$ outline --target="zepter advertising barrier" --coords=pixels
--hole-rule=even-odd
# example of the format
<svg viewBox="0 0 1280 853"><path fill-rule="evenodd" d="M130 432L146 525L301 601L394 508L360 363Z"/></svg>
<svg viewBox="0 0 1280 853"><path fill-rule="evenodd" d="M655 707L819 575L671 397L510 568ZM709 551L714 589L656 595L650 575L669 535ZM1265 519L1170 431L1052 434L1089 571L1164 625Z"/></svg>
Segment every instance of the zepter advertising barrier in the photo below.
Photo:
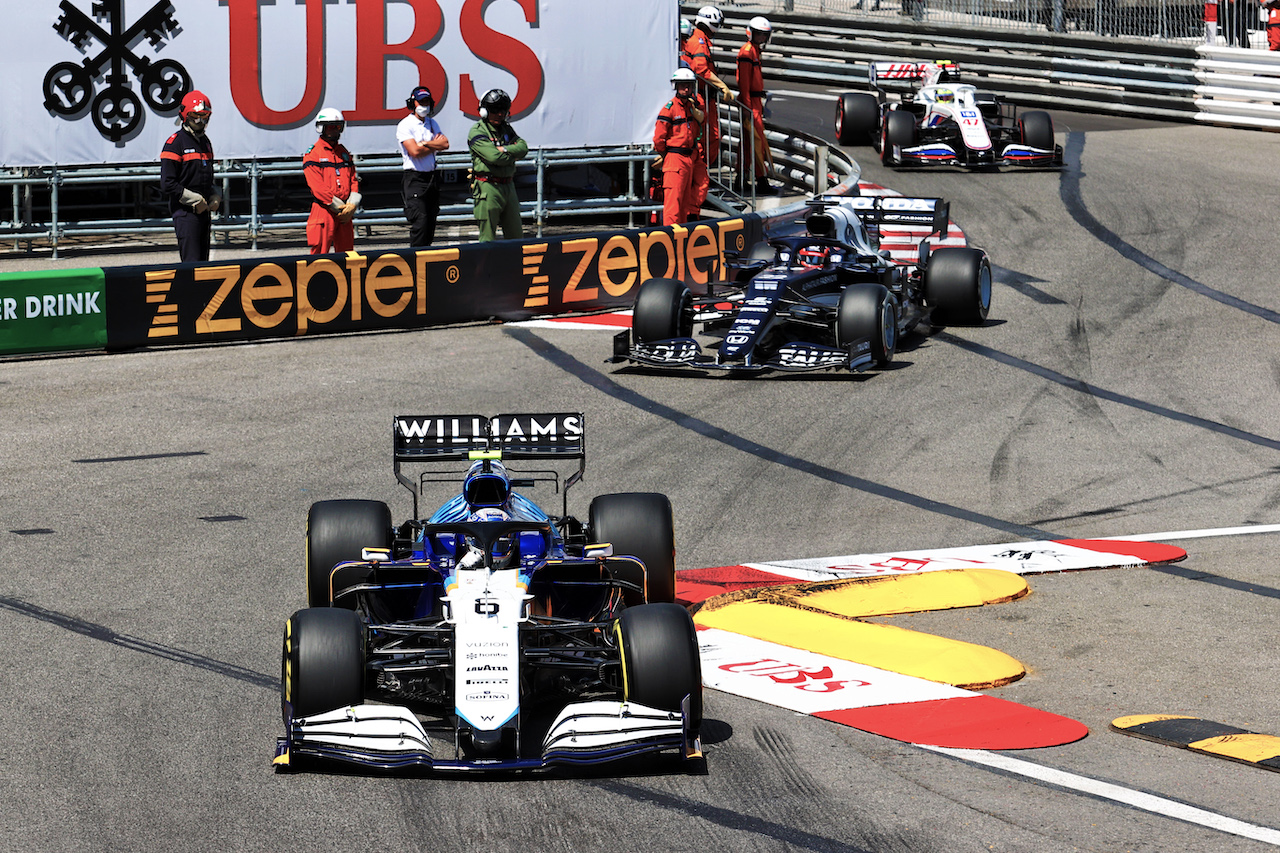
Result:
<svg viewBox="0 0 1280 853"><path fill-rule="evenodd" d="M43 0L8 18L3 93L6 120L0 124L0 167L156 162L165 140L177 129L177 108L184 93L197 89L209 97L214 110L208 131L218 158L298 157L315 141L314 118L324 106L342 111L348 124L342 142L356 154L395 152L395 124L406 115L405 102L414 87L425 84L435 96L438 120L454 151L462 149L485 91L500 87L513 98L512 121L531 147L554 148L648 143L656 113L670 93L669 77L676 64L677 5L667 0L170 0Z"/></svg>
<svg viewBox="0 0 1280 853"><path fill-rule="evenodd" d="M727 279L726 254L742 254L764 237L759 216L753 215L674 226L577 235L551 240L525 240L389 251L272 258L256 261L105 268L107 345L112 348L227 341L429 326L491 318L513 319L630 306L641 283L653 277L685 280L695 292L705 293L708 283Z"/></svg>

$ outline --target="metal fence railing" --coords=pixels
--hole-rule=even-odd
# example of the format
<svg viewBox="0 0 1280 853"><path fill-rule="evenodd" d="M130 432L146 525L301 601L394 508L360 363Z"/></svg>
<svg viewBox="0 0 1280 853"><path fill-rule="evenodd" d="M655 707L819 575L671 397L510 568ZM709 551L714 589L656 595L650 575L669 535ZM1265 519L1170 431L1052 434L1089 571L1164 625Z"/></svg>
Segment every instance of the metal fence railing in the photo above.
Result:
<svg viewBox="0 0 1280 853"><path fill-rule="evenodd" d="M1016 104L1187 121L1194 120L1196 45L1031 31L1015 32L956 24L916 23L907 19L878 20L777 13L771 19L774 31L764 58L767 89L783 83L810 83L854 90L866 88L869 62L880 60L930 61L944 58L956 62L966 78ZM738 45L726 34L743 30L752 10L731 6L715 48L717 67L731 68Z"/></svg>
<svg viewBox="0 0 1280 853"><path fill-rule="evenodd" d="M724 14L802 15L810 17L873 20L907 19L919 23L941 25L953 23L995 31L1093 34L1103 37L1134 37L1157 40L1203 39L1205 31L1205 3L1191 0L726 0L718 4ZM1247 42L1233 40L1235 34L1258 41L1260 25L1258 0L1220 0L1217 16L1220 43L1242 45ZM681 12L690 19L702 3L686 1Z"/></svg>

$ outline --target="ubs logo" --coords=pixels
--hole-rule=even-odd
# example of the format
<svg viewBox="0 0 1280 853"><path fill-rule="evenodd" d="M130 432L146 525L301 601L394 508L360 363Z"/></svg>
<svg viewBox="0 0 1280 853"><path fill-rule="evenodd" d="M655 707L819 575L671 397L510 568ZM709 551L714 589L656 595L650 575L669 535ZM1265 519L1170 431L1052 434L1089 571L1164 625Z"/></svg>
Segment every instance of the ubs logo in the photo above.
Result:
<svg viewBox="0 0 1280 853"><path fill-rule="evenodd" d="M133 47L145 39L155 51L181 31L171 0L160 0L130 26L125 25L122 0L93 0L91 17L73 5L71 0L60 0L61 15L52 28L86 57L82 63L66 61L51 66L43 81L44 107L64 119L75 120L87 111L101 136L117 143L136 134L143 121L143 100L155 113L173 113L193 84L185 66L171 59L156 61L134 52ZM131 70L140 85L141 97L133 90L127 70ZM89 47L96 42L102 49L89 56ZM95 82L107 84L95 94Z"/></svg>

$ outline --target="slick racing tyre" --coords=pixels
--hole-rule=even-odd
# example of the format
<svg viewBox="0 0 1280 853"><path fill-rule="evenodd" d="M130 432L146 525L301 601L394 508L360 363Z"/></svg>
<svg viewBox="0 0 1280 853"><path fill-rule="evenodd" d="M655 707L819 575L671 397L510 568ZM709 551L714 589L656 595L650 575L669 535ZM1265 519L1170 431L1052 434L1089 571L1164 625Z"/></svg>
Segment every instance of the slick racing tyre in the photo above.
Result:
<svg viewBox="0 0 1280 853"><path fill-rule="evenodd" d="M699 650L694 623L688 611L680 605L669 603L657 603L624 610L617 624L617 635L623 662L624 700L667 711L679 711L686 695L690 700L690 730L694 735L698 732L702 719L702 685Z"/></svg>
<svg viewBox="0 0 1280 853"><path fill-rule="evenodd" d="M835 334L837 347L847 348L862 341L869 341L872 360L877 367L885 367L892 362L896 350L897 334L897 309L896 300L882 284L858 284L846 287L842 292L838 301Z"/></svg>
<svg viewBox="0 0 1280 853"><path fill-rule="evenodd" d="M924 289L926 301L933 307L931 322L935 325L981 325L987 318L991 301L992 275L989 261L985 253L978 249L949 247L935 250L929 258L924 273Z"/></svg>
<svg viewBox="0 0 1280 853"><path fill-rule="evenodd" d="M645 343L692 335L692 297L688 288L683 282L673 279L660 278L647 280L640 287L634 304L632 324L636 342Z"/></svg>
<svg viewBox="0 0 1280 853"><path fill-rule="evenodd" d="M286 724L291 717L305 717L364 702L365 629L360 617L351 610L322 607L299 610L288 620L284 633L282 655L282 713Z"/></svg>
<svg viewBox="0 0 1280 853"><path fill-rule="evenodd" d="M670 501L665 495L657 493L624 493L598 496L591 503L589 510L589 525L592 540L597 543L612 543L614 556L634 556L645 566L645 577L627 578L646 590L644 598L632 592L625 597L628 606L658 602L675 602L675 552L673 519Z"/></svg>
<svg viewBox="0 0 1280 853"><path fill-rule="evenodd" d="M1052 118L1047 112L1039 111L1032 111L1021 114L1018 121L1021 140L1023 144L1033 148L1053 150L1055 146L1055 142Z"/></svg>
<svg viewBox="0 0 1280 853"><path fill-rule="evenodd" d="M880 106L875 96L867 93L844 93L838 98L835 120L835 129L838 143L845 146L854 145L870 145L880 134Z"/></svg>
<svg viewBox="0 0 1280 853"><path fill-rule="evenodd" d="M883 164L890 166L901 161L895 152L895 149L908 148L917 145L917 130L914 115L908 112L894 110L887 113L883 127L883 135L881 155Z"/></svg>
<svg viewBox="0 0 1280 853"><path fill-rule="evenodd" d="M335 564L343 561L360 560L363 548L390 548L392 543L392 526L390 510L384 502L352 499L322 501L313 504L308 515L306 545L307 584L308 604L313 607L330 607L330 574Z"/></svg>

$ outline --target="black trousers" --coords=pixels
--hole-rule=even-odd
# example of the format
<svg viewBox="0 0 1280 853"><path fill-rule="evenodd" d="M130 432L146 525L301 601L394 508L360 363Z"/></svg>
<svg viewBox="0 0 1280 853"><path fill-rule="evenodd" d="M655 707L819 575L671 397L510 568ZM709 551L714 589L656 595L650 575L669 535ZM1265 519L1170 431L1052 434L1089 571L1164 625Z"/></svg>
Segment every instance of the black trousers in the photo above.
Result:
<svg viewBox="0 0 1280 853"><path fill-rule="evenodd" d="M208 211L197 215L192 211L180 208L172 214L181 262L197 262L208 261L210 257L211 227L212 214Z"/></svg>
<svg viewBox="0 0 1280 853"><path fill-rule="evenodd" d="M405 214L410 228L410 246L422 246L433 243L440 203L440 191L435 172L422 172L408 169L403 172L402 187Z"/></svg>

